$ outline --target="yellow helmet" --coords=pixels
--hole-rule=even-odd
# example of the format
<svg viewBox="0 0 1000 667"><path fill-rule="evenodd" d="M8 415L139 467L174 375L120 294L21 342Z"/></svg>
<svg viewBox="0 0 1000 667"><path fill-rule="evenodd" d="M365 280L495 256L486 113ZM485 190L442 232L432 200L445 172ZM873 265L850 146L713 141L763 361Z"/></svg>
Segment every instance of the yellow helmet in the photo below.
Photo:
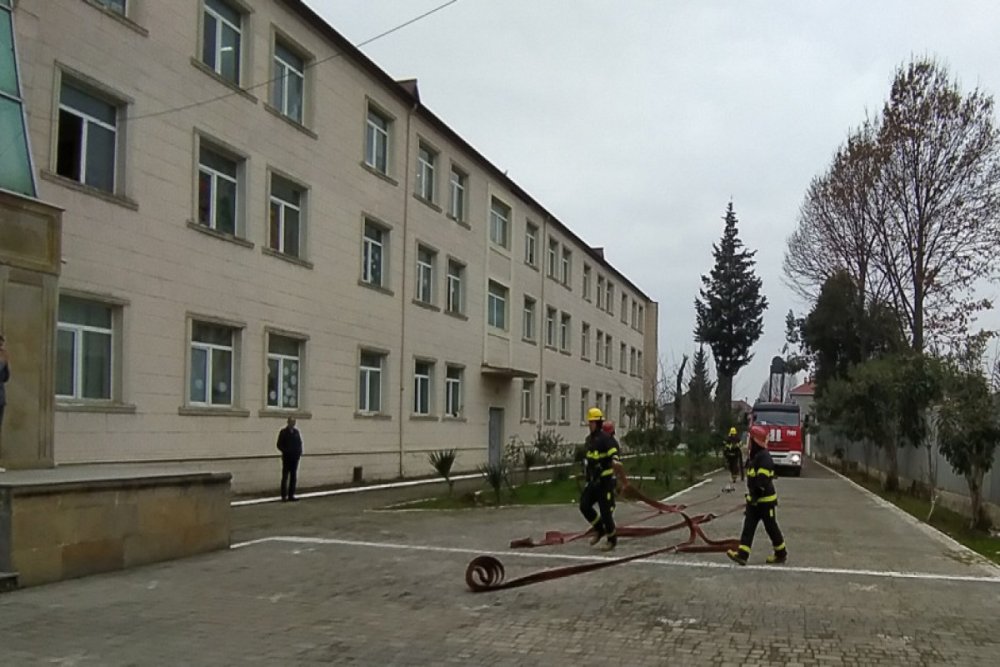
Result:
<svg viewBox="0 0 1000 667"><path fill-rule="evenodd" d="M729 436L733 436L737 435L737 430L735 427L731 427L729 431Z"/></svg>
<svg viewBox="0 0 1000 667"><path fill-rule="evenodd" d="M603 421L604 417L602 412L598 407L593 407L588 410L587 415L587 421Z"/></svg>

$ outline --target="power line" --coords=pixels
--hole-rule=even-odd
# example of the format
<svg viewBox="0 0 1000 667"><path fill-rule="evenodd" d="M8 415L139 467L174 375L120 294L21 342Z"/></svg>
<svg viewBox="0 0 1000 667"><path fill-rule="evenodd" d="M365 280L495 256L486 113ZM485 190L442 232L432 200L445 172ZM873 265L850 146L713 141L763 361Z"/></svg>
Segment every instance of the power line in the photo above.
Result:
<svg viewBox="0 0 1000 667"><path fill-rule="evenodd" d="M279 77L275 77L249 87L204 100L155 112L127 117L126 121L133 121L160 116L202 106L238 95L244 92L257 89L277 81ZM449 0L430 10L363 41L354 46L358 49L420 21L460 1L458 0ZM307 64L302 70L309 69L343 56L343 52L337 52L331 55Z"/></svg>

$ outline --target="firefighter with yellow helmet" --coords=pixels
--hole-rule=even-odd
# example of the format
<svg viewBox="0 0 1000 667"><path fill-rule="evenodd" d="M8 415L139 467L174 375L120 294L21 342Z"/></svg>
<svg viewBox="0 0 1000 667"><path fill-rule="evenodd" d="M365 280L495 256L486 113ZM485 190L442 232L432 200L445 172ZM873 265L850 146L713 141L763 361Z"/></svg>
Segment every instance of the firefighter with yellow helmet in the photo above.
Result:
<svg viewBox="0 0 1000 667"><path fill-rule="evenodd" d="M750 453L746 468L747 487L745 516L743 529L738 550L727 550L727 556L739 565L746 565L758 523L763 523L774 550L773 554L767 557L766 562L770 564L785 563L788 556L783 536L776 519L777 496L773 481L775 474L774 463L767 448L768 430L759 424L750 427Z"/></svg>
<svg viewBox="0 0 1000 667"><path fill-rule="evenodd" d="M602 539L606 539L604 550L615 549L617 542L613 514L615 503L615 478L621 481L623 489L628 483L620 458L616 440L603 429L604 415L599 408L593 407L588 410L587 415L589 433L586 439L586 485L580 499L580 511L596 532L589 543L596 546ZM599 511L594 510L595 503Z"/></svg>
<svg viewBox="0 0 1000 667"><path fill-rule="evenodd" d="M742 443L738 435L738 431L734 426L729 429L728 435L723 445L723 454L729 471L731 475L731 484L723 489L726 492L735 491L735 484L738 475L742 481L744 475L742 455Z"/></svg>

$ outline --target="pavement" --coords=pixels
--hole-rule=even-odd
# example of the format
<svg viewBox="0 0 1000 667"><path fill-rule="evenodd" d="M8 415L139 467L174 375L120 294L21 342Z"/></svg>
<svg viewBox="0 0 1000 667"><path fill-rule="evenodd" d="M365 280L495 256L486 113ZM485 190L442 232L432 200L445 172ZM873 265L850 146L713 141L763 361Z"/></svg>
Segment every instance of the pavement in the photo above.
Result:
<svg viewBox="0 0 1000 667"><path fill-rule="evenodd" d="M801 478L780 478L778 516L791 556L786 566L762 565L769 548L761 526L749 566L740 568L719 554L671 555L507 591L470 593L463 582L466 563L477 554L492 554L504 561L508 579L545 568L608 558L582 543L525 551L508 550L510 539L581 527L574 505L449 511L383 511L375 508L428 490L385 491L234 508L233 550L0 595L0 665L224 665L270 664L446 665L997 665L1000 657L1000 570L846 480L812 463ZM699 504L696 510L721 512L740 503L740 494L720 494L724 481L719 475L673 500ZM637 553L680 540L671 535L622 542L615 556ZM738 511L705 526L712 538L738 536L742 518ZM639 508L621 503L616 516L621 524L643 514Z"/></svg>

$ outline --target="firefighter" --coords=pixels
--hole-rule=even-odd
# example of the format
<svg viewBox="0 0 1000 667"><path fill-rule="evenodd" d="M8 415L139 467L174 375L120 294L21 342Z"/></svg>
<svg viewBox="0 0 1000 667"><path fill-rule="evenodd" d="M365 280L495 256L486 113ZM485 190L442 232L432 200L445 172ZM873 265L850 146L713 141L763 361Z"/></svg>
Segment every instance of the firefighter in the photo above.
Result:
<svg viewBox="0 0 1000 667"><path fill-rule="evenodd" d="M617 544L613 514L615 502L616 476L624 489L628 483L623 467L620 463L616 439L604 429L605 424L602 411L595 407L589 409L587 415L589 431L586 441L586 486L581 496L580 511L596 532L589 542L595 547L603 539L607 539L602 550L610 550L615 548ZM594 510L594 503L598 506L599 512ZM613 423L610 428L613 434Z"/></svg>
<svg viewBox="0 0 1000 667"><path fill-rule="evenodd" d="M739 548L727 551L727 556L739 565L745 565L749 557L754 536L758 523L763 522L775 552L767 557L766 562L770 564L784 563L787 559L787 549L776 518L777 496L773 481L775 475L773 461L766 446L768 435L767 429L760 425L755 425L750 428L750 452L746 467L747 488L745 518Z"/></svg>
<svg viewBox="0 0 1000 667"><path fill-rule="evenodd" d="M732 427L729 431L728 436L724 442L723 451L724 457L731 476L731 484L723 489L726 491L734 491L737 477L738 475L742 481L744 477L742 454L742 444L736 428Z"/></svg>

